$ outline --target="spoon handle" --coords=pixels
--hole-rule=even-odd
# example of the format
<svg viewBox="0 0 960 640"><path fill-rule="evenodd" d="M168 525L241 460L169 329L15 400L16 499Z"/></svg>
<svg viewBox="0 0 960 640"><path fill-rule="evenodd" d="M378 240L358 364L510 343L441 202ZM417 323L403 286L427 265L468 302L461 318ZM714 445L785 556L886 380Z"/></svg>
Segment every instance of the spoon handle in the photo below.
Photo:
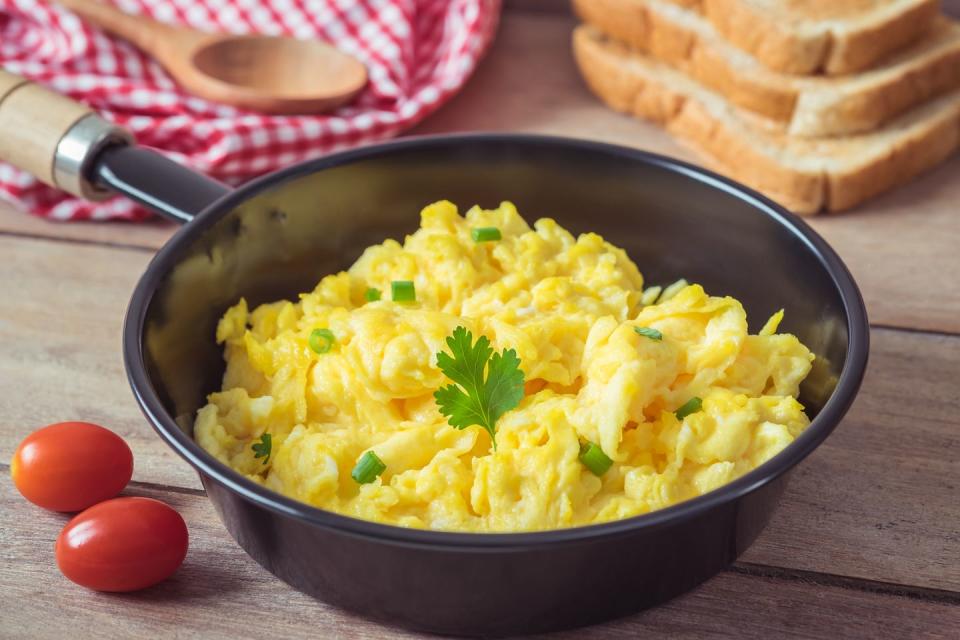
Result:
<svg viewBox="0 0 960 640"><path fill-rule="evenodd" d="M95 25L103 30L127 40L156 58L162 57L162 48L171 39L182 40L188 31L157 22L146 17L129 15L96 0L58 0L59 4L69 9L84 20Z"/></svg>

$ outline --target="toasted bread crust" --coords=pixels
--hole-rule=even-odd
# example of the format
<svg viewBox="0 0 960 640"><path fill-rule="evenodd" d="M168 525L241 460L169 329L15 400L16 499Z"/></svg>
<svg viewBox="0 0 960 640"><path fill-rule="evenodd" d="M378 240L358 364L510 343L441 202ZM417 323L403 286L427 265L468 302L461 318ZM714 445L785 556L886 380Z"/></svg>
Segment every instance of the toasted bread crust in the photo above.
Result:
<svg viewBox="0 0 960 640"><path fill-rule="evenodd" d="M924 51L921 46L904 54L903 59L891 61L890 70L881 69L872 73L872 77L807 80L763 70L746 69L730 56L730 48L708 27L707 35L658 11L655 5L642 0L573 0L574 7L582 18L611 36L679 69L723 95L734 104L763 116L794 136L814 137L844 135L873 129L917 104L960 86L960 37L935 52ZM941 33L957 29L945 21L936 25Z"/></svg>
<svg viewBox="0 0 960 640"><path fill-rule="evenodd" d="M698 34L661 16L641 0L573 0L574 9L584 21L594 25L611 36L682 70L727 96L732 102L787 126L793 114L798 95L797 89L786 83L772 83L761 77L747 76L738 72L720 51L701 39Z"/></svg>
<svg viewBox="0 0 960 640"><path fill-rule="evenodd" d="M899 74L856 91L843 91L839 86L837 91L801 92L787 133L807 137L821 137L856 133L873 130L910 109L929 100L960 87L960 42L957 46L927 56L923 64L912 68L906 68Z"/></svg>
<svg viewBox="0 0 960 640"><path fill-rule="evenodd" d="M851 73L868 69L888 55L913 43L922 37L931 27L939 14L939 0L925 0L911 7L894 18L880 21L874 24L839 35L833 33L829 54L821 65L823 72L830 75Z"/></svg>
<svg viewBox="0 0 960 640"><path fill-rule="evenodd" d="M810 32L798 30L773 19L767 12L758 12L741 0L705 0L703 8L705 16L711 21L719 33L734 45L749 53L770 69L789 74L813 74L825 66L831 43L829 32L819 30Z"/></svg>
<svg viewBox="0 0 960 640"><path fill-rule="evenodd" d="M898 141L881 157L875 159L867 165L852 171L839 171L828 174L826 205L830 211L840 211L852 208L869 198L904 184L947 159L960 147L960 113L954 117L942 119L918 135Z"/></svg>
<svg viewBox="0 0 960 640"><path fill-rule="evenodd" d="M843 143L826 140L811 144L805 155L787 160L783 156L792 153L778 142L778 138L731 114L721 117L690 96L630 61L635 54L615 42L600 40L589 27L579 27L574 34L574 55L588 85L601 99L617 110L657 122L693 147L720 171L762 192L798 213L811 214L824 210L837 211L846 209L908 180L945 159L960 146L960 100L950 103L956 107L923 121L924 125L901 135L891 135L882 153L871 152L871 157L856 157L850 164L821 162Z"/></svg>
<svg viewBox="0 0 960 640"><path fill-rule="evenodd" d="M702 10L723 36L735 45L751 54L770 69L789 74L811 74L819 72L830 74L846 74L866 69L887 55L917 40L936 18L939 11L939 0L918 0L904 5L903 12L880 15L874 20L813 26L784 21L775 12L759 10L745 0L702 0ZM684 6L690 6L689 2L670 0Z"/></svg>
<svg viewBox="0 0 960 640"><path fill-rule="evenodd" d="M702 105L694 100L683 99L683 105L675 118L665 124L669 132L688 143L695 151L699 151L713 168L777 200L797 213L812 214L819 212L825 205L827 184L825 176L819 171L803 171L780 164L776 158L760 150L732 124L716 118ZM667 90L663 84L656 87L647 87L650 93ZM636 108L633 113L643 118L641 109Z"/></svg>
<svg viewBox="0 0 960 640"><path fill-rule="evenodd" d="M821 172L802 173L786 168L753 147L749 141L713 117L699 105L661 83L634 72L617 58L621 53L607 51L581 27L574 32L574 56L590 89L615 110L656 122L687 142L708 158L715 167L722 170L729 166L739 167L737 172L723 171L752 187L769 194L781 194L795 211L806 214L819 212L825 202L826 182Z"/></svg>

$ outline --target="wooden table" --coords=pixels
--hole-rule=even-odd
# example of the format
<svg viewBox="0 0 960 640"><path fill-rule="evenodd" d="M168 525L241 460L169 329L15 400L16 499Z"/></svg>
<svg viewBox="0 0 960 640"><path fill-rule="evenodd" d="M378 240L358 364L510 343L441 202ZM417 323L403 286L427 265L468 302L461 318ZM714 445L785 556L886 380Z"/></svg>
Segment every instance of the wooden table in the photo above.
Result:
<svg viewBox="0 0 960 640"><path fill-rule="evenodd" d="M811 220L851 267L867 299L873 330L870 366L860 396L840 429L799 468L769 528L739 562L698 589L655 610L556 638L701 637L710 634L747 637L958 637L960 633L960 157L940 169L850 214ZM245 555L223 529L190 467L161 443L139 413L126 382L120 355L120 326L130 291L153 253L175 230L170 224L52 224L0 207L0 460L7 461L21 438L40 424L82 418L109 426L128 440L137 458L134 479L126 493L159 497L181 511L190 526L191 548L185 564L171 580L147 591L126 595L97 594L71 584L56 571L52 545L66 517L41 511L21 499L8 480L0 483L3 518L0 527L0 637L306 637L402 638L414 636L331 608L289 589ZM496 47L463 93L417 130L422 133L469 129L528 131L607 140L693 159L655 128L604 110L585 90L573 69L568 43L573 18L543 0L508 9Z"/></svg>

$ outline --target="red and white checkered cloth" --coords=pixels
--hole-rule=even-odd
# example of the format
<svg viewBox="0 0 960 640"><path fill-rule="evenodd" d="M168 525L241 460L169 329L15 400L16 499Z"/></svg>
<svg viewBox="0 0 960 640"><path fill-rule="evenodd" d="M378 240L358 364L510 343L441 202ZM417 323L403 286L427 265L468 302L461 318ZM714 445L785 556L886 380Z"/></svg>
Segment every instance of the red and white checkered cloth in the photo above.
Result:
<svg viewBox="0 0 960 640"><path fill-rule="evenodd" d="M213 103L184 93L155 61L124 41L108 36L54 3L31 0L0 0L0 65L87 104L109 119L131 130L141 145L153 147L197 170L234 185L253 176L343 148L391 137L434 111L462 86L491 42L498 20L501 0L104 0L131 14L144 14L163 22L188 25L201 30L240 33L286 34L301 38L319 38L362 61L368 69L369 84L355 102L328 115L268 116ZM94 205L47 187L21 171L0 162L0 195L39 215L59 219L142 218L149 214L121 198Z"/></svg>

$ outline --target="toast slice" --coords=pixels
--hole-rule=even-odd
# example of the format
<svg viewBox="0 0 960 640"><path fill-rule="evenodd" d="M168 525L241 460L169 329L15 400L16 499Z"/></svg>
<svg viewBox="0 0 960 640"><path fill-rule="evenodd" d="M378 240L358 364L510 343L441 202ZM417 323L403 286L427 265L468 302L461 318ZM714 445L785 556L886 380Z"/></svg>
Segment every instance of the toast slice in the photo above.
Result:
<svg viewBox="0 0 960 640"><path fill-rule="evenodd" d="M797 213L812 214L822 210L837 211L850 208L873 196L905 182L947 158L960 144L960 90L947 94L898 117L874 132L848 137L816 139L793 138L765 130L716 93L670 67L631 50L591 26L583 25L574 31L574 56L589 87L614 109L658 122L703 155L715 169L760 191Z"/></svg>
<svg viewBox="0 0 960 640"><path fill-rule="evenodd" d="M574 0L574 6L581 17L601 30L650 56L681 70L721 94L736 105L766 117L778 128L791 135L813 137L842 135L871 130L922 102L960 87L960 23L940 16L921 41L887 59L879 66L854 76L795 76L769 70L754 58L724 40L708 20L694 11L677 6L678 0Z"/></svg>
<svg viewBox="0 0 960 640"><path fill-rule="evenodd" d="M889 54L913 42L923 35L939 13L940 0L669 0L673 3L702 12L723 36L736 46L748 52L769 68L785 73L802 74L824 73L832 75L850 73L866 69Z"/></svg>

